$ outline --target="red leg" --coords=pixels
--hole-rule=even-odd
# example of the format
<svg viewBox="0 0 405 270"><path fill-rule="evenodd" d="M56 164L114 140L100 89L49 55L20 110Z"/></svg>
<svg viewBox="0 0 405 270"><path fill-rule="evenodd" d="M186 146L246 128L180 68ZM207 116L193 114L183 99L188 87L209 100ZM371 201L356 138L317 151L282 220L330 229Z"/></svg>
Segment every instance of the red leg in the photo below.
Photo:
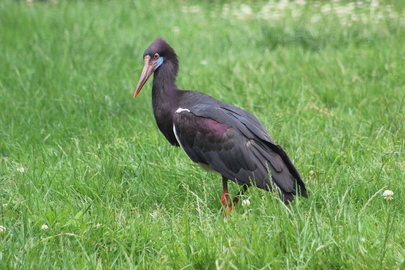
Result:
<svg viewBox="0 0 405 270"><path fill-rule="evenodd" d="M230 201L229 200L228 186L227 183L228 179L224 177L222 179L223 187L223 191L222 195L220 199L222 204L223 204L225 211L227 211L231 212L232 210L232 202Z"/></svg>
<svg viewBox="0 0 405 270"><path fill-rule="evenodd" d="M222 203L225 210L224 216L225 216L233 210L233 206L237 204L239 200L239 197L244 194L248 187L247 185L243 185L242 189L238 192L234 199L231 202L228 190L228 184L227 186L228 179L224 177L222 178L223 188L223 192L221 198L220 197L221 203Z"/></svg>
<svg viewBox="0 0 405 270"><path fill-rule="evenodd" d="M224 207L228 206L229 197L229 193L227 191L223 191L221 198L220 197L221 203L222 203Z"/></svg>

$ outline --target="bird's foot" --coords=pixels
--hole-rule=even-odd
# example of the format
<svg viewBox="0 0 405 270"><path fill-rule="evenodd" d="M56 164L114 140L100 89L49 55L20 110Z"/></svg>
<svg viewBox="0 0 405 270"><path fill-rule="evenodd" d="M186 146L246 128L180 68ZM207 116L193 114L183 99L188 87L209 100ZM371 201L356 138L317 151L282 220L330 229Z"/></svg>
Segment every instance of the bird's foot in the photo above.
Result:
<svg viewBox="0 0 405 270"><path fill-rule="evenodd" d="M229 199L230 197L228 192L223 192L222 196L221 196L220 200L224 207L227 208Z"/></svg>
<svg viewBox="0 0 405 270"><path fill-rule="evenodd" d="M223 193L220 200L223 205L224 210L223 217L226 218L230 216L231 216L231 211L232 213L234 203L236 198L236 203L237 201L236 197L233 201L230 201L230 197L228 192L223 192Z"/></svg>

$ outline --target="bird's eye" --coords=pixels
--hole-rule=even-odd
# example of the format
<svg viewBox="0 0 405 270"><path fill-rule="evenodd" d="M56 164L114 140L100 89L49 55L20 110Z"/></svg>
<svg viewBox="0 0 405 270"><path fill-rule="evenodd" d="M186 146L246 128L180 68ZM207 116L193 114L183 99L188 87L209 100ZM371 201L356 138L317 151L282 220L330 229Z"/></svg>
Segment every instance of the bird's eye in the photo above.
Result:
<svg viewBox="0 0 405 270"><path fill-rule="evenodd" d="M155 53L153 57L154 60L158 59L160 57L158 53Z"/></svg>

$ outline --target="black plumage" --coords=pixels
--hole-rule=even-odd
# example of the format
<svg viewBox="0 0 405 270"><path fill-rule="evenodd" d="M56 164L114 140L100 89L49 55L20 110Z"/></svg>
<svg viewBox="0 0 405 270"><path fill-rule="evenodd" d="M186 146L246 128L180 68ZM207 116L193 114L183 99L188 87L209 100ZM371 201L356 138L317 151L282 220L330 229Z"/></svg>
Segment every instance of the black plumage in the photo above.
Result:
<svg viewBox="0 0 405 270"><path fill-rule="evenodd" d="M254 115L235 106L217 100L203 93L196 91L180 90L175 83L178 70L178 61L174 50L162 39L158 37L147 49L144 54L145 65L134 96L137 95L150 75L154 72L152 95L153 110L157 124L160 130L172 145L181 146L191 160L201 165L205 168L209 168L221 174L223 178L223 193L221 200L225 207L232 211L232 205L238 201L237 196L233 202L229 201L229 196L227 186L228 179L244 186L239 194L243 194L247 187L253 185L265 190L277 189L281 198L287 203L293 200L293 196L298 194L307 198L306 188L299 173L284 150L274 142L262 125Z"/></svg>

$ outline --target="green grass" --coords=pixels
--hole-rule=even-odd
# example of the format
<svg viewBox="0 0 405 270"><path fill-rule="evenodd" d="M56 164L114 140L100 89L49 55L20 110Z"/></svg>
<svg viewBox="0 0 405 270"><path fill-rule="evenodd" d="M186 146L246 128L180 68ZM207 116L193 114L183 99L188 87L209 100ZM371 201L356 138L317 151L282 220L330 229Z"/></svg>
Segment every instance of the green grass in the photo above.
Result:
<svg viewBox="0 0 405 270"><path fill-rule="evenodd" d="M354 5L348 1L335 2L325 1L284 6L281 2L252 1L230 4L225 1L46 1L32 2L4 0L0 2L0 223L0 269L405 269L405 33L404 6L402 1L385 1L376 6L367 1ZM285 148L300 171L311 193L310 199L298 199L286 208L274 194L251 188L246 195L251 205L239 205L228 220L222 219L220 177L202 171L189 160L181 149L170 147L155 125L151 108L150 81L135 100L132 95L141 71L143 50L158 36L163 36L177 51L181 64L178 82L179 88L199 90L252 112L259 118L277 143ZM393 200L384 200L382 193L387 189L394 191ZM232 192L236 193L239 187L231 185Z"/></svg>

